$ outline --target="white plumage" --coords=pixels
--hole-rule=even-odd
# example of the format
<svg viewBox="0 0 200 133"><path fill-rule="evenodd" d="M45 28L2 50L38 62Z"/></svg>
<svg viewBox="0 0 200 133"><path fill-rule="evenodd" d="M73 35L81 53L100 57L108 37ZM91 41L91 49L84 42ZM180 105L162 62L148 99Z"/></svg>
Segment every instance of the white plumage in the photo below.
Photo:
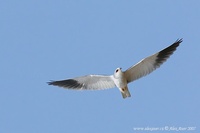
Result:
<svg viewBox="0 0 200 133"><path fill-rule="evenodd" d="M83 90L99 90L111 88L118 87L122 94L123 98L129 97L131 96L127 86L127 84L140 78L144 76L145 76L153 71L166 61L173 53L182 41L182 38L178 40L168 47L148 57L143 59L122 73L121 68L117 68L114 73L114 75L106 76L108 75L88 75L71 79L57 81L53 81L47 83L50 85L53 85L70 89Z"/></svg>

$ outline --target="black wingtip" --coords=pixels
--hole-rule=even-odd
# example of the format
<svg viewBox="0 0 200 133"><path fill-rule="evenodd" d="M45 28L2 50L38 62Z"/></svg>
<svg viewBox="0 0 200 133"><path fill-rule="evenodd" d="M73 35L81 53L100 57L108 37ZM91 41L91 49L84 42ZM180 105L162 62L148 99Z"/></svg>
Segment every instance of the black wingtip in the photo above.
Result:
<svg viewBox="0 0 200 133"><path fill-rule="evenodd" d="M61 81L56 81L50 80L50 81L46 83L49 85L59 86Z"/></svg>
<svg viewBox="0 0 200 133"><path fill-rule="evenodd" d="M181 37L181 39L177 39L173 44L159 52L158 56L157 54L157 59L155 64L156 66L160 66L161 64L167 60L168 57L169 59L170 55L174 54L173 53L179 45L183 40Z"/></svg>
<svg viewBox="0 0 200 133"><path fill-rule="evenodd" d="M49 85L53 85L53 82L55 81L51 80L49 82L45 82Z"/></svg>
<svg viewBox="0 0 200 133"><path fill-rule="evenodd" d="M178 44L179 44L183 42L183 38L179 39L178 39L174 42Z"/></svg>
<svg viewBox="0 0 200 133"><path fill-rule="evenodd" d="M51 81L47 82L48 85L52 85L66 88L73 88L73 89L77 88L81 88L83 85L77 81L73 79L69 79L65 80L55 81Z"/></svg>

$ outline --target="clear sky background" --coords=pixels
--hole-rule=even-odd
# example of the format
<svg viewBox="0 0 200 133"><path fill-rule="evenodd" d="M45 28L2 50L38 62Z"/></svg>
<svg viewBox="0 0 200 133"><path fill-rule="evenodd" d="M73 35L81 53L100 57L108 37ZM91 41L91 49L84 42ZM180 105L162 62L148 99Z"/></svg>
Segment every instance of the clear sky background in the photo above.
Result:
<svg viewBox="0 0 200 133"><path fill-rule="evenodd" d="M138 1L128 0L124 1L104 0L99 1L89 0L85 1L63 0L22 0L18 1L14 0L1 0L0 5L0 85L0 133L48 133L104 133L108 132L119 133L143 132L141 131L135 131L134 128L141 127L197 127L193 132L199 132L200 128L200 69L200 2L195 0L155 1ZM48 80L58 80L91 74L106 74L111 75L117 67L121 67L125 70L142 59L172 44L179 38L183 38L183 42L169 60L158 69L149 75L130 84L129 89L132 95L131 98L123 99L117 88L101 91L73 91L47 85Z"/></svg>

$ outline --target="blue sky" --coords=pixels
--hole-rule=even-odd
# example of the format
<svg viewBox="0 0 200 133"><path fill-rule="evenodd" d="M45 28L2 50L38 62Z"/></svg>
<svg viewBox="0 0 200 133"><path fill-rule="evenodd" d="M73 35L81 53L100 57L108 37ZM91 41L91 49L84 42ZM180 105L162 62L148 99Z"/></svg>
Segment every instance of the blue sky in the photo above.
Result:
<svg viewBox="0 0 200 133"><path fill-rule="evenodd" d="M41 133L45 132L52 133L80 132L84 133L121 132L143 132L141 131L135 131L134 128L156 127L160 128L165 127L195 127L194 133L200 129L200 104L199 100L200 88L199 75L200 61L199 63L200 51L199 39L200 31L200 1L189 1L184 0L168 1L133 1L129 0L125 1L94 1L90 0L86 1L60 0L55 1L49 0L23 0L19 1L9 0L0 2L0 58L1 62L0 77L1 81L0 98L0 133ZM76 91L68 90L52 86L45 84L50 80L57 80L70 78L90 74L112 74L117 67L121 67L125 70L145 57L157 52L171 44L178 38L183 38L183 42L169 60L158 69L149 75L130 84L129 89L132 95L131 98L123 99L117 88L101 91Z"/></svg>

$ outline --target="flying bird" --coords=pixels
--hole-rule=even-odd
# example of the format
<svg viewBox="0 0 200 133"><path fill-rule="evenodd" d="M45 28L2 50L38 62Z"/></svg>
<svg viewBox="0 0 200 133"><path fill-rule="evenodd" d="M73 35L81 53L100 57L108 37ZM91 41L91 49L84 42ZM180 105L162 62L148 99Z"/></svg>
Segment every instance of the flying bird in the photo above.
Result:
<svg viewBox="0 0 200 133"><path fill-rule="evenodd" d="M131 97L127 84L136 80L152 72L166 61L173 53L182 41L182 39L177 39L173 44L162 50L150 56L143 59L136 64L132 66L128 69L126 71L122 71L122 69L118 68L115 70L113 75L88 75L65 80L55 81L51 81L47 83L50 85L52 85L70 89L79 90L100 90L112 88L116 87L119 88L123 98Z"/></svg>

